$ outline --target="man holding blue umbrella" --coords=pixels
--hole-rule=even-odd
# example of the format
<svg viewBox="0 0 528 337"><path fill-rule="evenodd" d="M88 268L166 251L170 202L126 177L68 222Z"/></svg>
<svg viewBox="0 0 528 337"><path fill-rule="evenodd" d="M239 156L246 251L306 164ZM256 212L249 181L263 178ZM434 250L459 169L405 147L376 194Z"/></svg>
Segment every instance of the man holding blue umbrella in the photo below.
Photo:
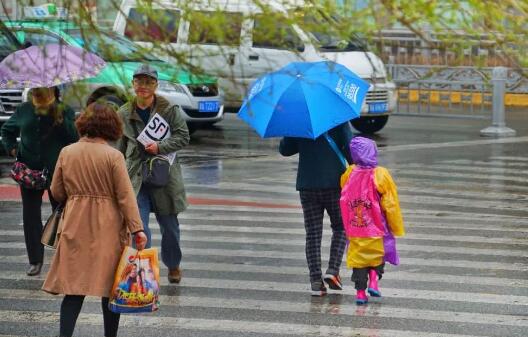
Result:
<svg viewBox="0 0 528 337"><path fill-rule="evenodd" d="M299 192L304 215L306 235L306 256L310 273L312 296L323 296L327 291L323 278L331 289L342 290L339 272L346 241L339 204L340 194L340 178L347 166L345 155L349 156L347 147L352 135L350 120L359 116L364 99L370 85L343 66L329 61L311 63L307 62L291 63L278 71L266 75L256 80L252 85L238 115L251 126L263 137L274 137L283 136L279 149L280 153L285 156L299 155L299 161L296 187ZM324 276L321 270L321 246L324 210L331 216L332 238L329 265Z"/></svg>

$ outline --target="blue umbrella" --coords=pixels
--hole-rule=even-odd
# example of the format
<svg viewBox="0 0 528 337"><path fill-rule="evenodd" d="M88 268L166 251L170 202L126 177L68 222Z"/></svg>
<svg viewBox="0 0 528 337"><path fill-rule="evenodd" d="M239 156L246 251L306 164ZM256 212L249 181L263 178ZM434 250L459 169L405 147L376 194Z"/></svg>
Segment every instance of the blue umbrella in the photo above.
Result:
<svg viewBox="0 0 528 337"><path fill-rule="evenodd" d="M321 62L294 62L275 72L264 75L258 79L252 84L244 101L237 115L256 130L262 138L285 136L315 139L320 135L338 125L355 118L359 117L364 99L369 87L369 83L363 80L342 65L329 61Z"/></svg>

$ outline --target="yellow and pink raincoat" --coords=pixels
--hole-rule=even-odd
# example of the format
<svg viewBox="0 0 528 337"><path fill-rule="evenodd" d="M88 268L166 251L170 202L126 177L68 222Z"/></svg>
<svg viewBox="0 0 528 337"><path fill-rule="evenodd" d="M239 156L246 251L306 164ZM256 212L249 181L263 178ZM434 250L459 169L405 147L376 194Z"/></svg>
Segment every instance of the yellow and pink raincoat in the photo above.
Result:
<svg viewBox="0 0 528 337"><path fill-rule="evenodd" d="M405 232L396 186L387 168L377 166L377 148L375 142L369 139L361 137L356 137L351 140L349 147L354 164L349 167L341 177L341 210L346 234L349 241L347 253L347 267L352 268L358 268L375 267L387 262L395 265L399 264L399 257L396 248L394 236L403 236Z"/></svg>

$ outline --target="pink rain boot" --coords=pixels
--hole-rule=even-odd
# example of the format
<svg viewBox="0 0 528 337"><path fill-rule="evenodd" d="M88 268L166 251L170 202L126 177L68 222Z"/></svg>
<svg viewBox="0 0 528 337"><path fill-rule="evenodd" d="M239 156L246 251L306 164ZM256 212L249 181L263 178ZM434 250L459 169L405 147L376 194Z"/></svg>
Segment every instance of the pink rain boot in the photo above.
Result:
<svg viewBox="0 0 528 337"><path fill-rule="evenodd" d="M357 290L356 300L356 304L359 305L363 305L368 303L368 298L366 294L365 290Z"/></svg>
<svg viewBox="0 0 528 337"><path fill-rule="evenodd" d="M369 272L369 276L368 293L373 297L381 297L381 293L378 287L378 275L375 269L370 269Z"/></svg>

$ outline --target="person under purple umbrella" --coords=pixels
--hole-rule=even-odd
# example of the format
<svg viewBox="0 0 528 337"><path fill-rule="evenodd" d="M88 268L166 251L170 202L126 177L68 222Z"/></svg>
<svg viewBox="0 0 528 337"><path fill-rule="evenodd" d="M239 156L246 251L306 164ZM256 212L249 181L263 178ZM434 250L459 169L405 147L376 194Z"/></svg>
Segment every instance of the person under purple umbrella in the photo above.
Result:
<svg viewBox="0 0 528 337"><path fill-rule="evenodd" d="M53 210L58 206L49 189L58 156L62 148L77 141L79 137L74 124L74 111L60 100L58 85L96 76L107 64L96 55L79 48L58 44L49 44L41 46L34 46L14 52L0 62L0 89L23 88L31 88L29 101L18 105L14 113L2 127L0 131L2 142L8 154L16 158L11 175L20 185L22 199L24 236L30 265L26 275L33 276L40 274L44 256L44 248L41 242L42 227L41 213L43 191L47 191ZM33 184L32 177L40 182ZM16 141L20 136L20 144Z"/></svg>
<svg viewBox="0 0 528 337"><path fill-rule="evenodd" d="M30 101L18 105L14 113L2 127L0 131L4 147L8 154L34 172L39 172L46 177L46 185L37 188L26 185L19 181L22 200L23 224L26 247L30 265L27 271L27 276L34 276L39 274L41 270L44 256L44 248L41 242L42 227L41 210L43 193L47 189L52 208L54 210L58 206L49 190L51 180L59 154L62 148L78 140L78 135L74 123L74 111L59 100L58 88L36 88L31 90L32 92ZM17 137L20 137L20 143L17 142Z"/></svg>
<svg viewBox="0 0 528 337"><path fill-rule="evenodd" d="M376 143L372 140L362 137L355 137L350 142L349 147L353 163L341 177L341 183L342 189L340 203L344 227L349 242L347 254L347 266L353 269L352 280L357 291L356 302L360 306L368 302L367 292L374 297L382 297L378 285L378 281L382 276L386 262L395 265L399 265L399 257L396 250L395 236L403 236L405 231L396 186L388 170L378 165Z"/></svg>

